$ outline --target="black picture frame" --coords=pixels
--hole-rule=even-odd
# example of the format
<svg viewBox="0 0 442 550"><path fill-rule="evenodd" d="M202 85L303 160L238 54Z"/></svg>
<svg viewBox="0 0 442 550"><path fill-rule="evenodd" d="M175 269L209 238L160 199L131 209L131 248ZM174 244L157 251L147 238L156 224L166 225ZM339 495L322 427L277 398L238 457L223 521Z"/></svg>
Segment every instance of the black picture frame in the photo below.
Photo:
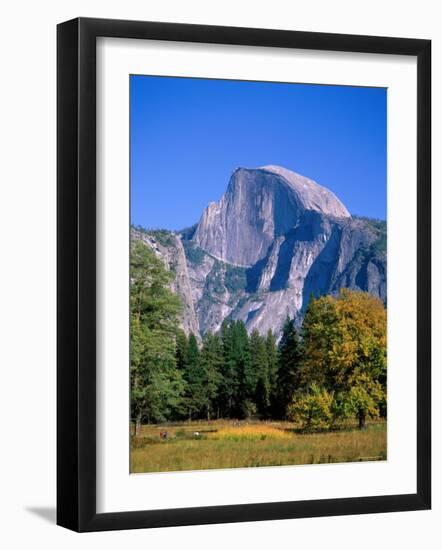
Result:
<svg viewBox="0 0 442 550"><path fill-rule="evenodd" d="M57 347L57 524L79 532L280 519L419 510L429 509L431 505L431 329L431 234L431 40L348 35L150 22L79 18L57 25L57 58L57 152L58 208L57 317L58 328ZM417 383L417 493L366 497L234 505L110 513L96 513L96 291L96 41L97 37L109 37L318 50L403 55L417 57Z"/></svg>

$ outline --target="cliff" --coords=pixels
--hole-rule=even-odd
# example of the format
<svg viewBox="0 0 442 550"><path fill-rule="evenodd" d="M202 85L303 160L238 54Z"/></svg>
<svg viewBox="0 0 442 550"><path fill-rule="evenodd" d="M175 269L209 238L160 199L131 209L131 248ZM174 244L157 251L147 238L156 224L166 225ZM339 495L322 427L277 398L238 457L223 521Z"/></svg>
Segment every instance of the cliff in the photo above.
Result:
<svg viewBox="0 0 442 550"><path fill-rule="evenodd" d="M175 289L184 302L183 328L188 332L216 332L226 317L243 320L249 331L256 329L263 333L270 329L278 334L287 315L300 321L311 294L316 296L338 292L343 287L366 291L386 301L386 223L381 221L352 217L346 208L332 192L309 179L281 167L267 166L257 169L240 168L233 173L225 193L218 202L210 203L203 213L197 225L179 234L162 232L164 239L162 244L152 231L143 237L147 245L153 247L176 274Z"/></svg>

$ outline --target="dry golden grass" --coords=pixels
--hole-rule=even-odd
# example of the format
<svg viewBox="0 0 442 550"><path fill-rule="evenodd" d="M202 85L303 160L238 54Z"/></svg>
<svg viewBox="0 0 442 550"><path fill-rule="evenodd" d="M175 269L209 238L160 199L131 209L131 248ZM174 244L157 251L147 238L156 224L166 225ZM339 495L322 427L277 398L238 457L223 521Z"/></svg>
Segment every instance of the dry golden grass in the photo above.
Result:
<svg viewBox="0 0 442 550"><path fill-rule="evenodd" d="M233 426L222 428L212 433L208 434L209 439L238 441L241 440L266 440L268 439L279 440L283 439L288 440L293 440L293 434L278 427L274 427L267 424L250 424L237 427Z"/></svg>
<svg viewBox="0 0 442 550"><path fill-rule="evenodd" d="M133 441L131 452L131 469L132 473L232 468L349 462L371 460L385 460L387 452L386 422L371 423L364 431L353 429L337 432L310 434L295 434L293 424L281 422L241 423L230 421L186 423L172 426L143 426L140 437ZM169 436L167 440L160 440L159 431L167 430Z"/></svg>

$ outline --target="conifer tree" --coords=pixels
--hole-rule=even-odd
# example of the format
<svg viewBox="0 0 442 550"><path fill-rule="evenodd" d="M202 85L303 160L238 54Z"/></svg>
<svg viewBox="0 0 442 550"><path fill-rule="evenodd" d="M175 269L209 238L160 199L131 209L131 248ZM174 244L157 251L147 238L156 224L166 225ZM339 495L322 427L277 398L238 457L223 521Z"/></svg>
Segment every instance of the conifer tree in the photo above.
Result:
<svg viewBox="0 0 442 550"><path fill-rule="evenodd" d="M251 363L249 340L248 334L243 321L239 320L233 323L233 344L234 356L236 364L236 370L238 374L238 393L236 397L235 415L246 418L256 413L256 406L254 402L254 397L257 379L257 374L254 370Z"/></svg>
<svg viewBox="0 0 442 550"><path fill-rule="evenodd" d="M217 399L219 387L221 383L221 371L223 363L222 344L220 337L209 332L204 335L202 352L200 359L201 363L203 399L205 411L207 416L207 421L213 417L214 411L217 405Z"/></svg>
<svg viewBox="0 0 442 550"><path fill-rule="evenodd" d="M189 345L187 336L182 329L178 329L176 335L176 360L177 368L181 370L182 372L186 370L188 361L188 349Z"/></svg>
<svg viewBox="0 0 442 550"><path fill-rule="evenodd" d="M223 363L221 369L221 375L222 379L220 385L218 395L218 405L222 416L229 417L233 417L235 399L238 391L238 378L237 365L235 359L233 330L232 323L224 319L221 329L221 335L223 359Z"/></svg>
<svg viewBox="0 0 442 550"><path fill-rule="evenodd" d="M200 354L198 343L194 334L190 334L188 339L187 364L184 373L184 378L186 382L185 406L189 420L198 417L201 412L204 405L204 388L203 373L201 365Z"/></svg>
<svg viewBox="0 0 442 550"><path fill-rule="evenodd" d="M257 410L261 417L265 417L268 415L270 407L271 391L269 372L269 365L267 352L266 341L259 333L257 330L254 330L250 337L250 344L251 366L255 374L256 380L254 395L254 400L256 404Z"/></svg>
<svg viewBox="0 0 442 550"><path fill-rule="evenodd" d="M283 332L279 347L277 386L276 394L277 396L277 406L278 416L285 419L287 412L287 408L292 399L294 394L298 387L300 380L301 346L300 339L293 320L287 317L283 327Z"/></svg>
<svg viewBox="0 0 442 550"><path fill-rule="evenodd" d="M270 405L266 413L266 416L270 417L275 413L274 408L277 401L277 384L278 362L278 351L276 343L276 339L272 331L269 329L265 340L268 370L268 376L270 391Z"/></svg>
<svg viewBox="0 0 442 550"><path fill-rule="evenodd" d="M247 417L254 413L254 404L251 399L256 383L255 375L251 368L250 359L249 341L247 331L243 322L241 321L228 320L223 322L221 335L223 348L223 353L222 382L220 388L220 399L222 414L228 417Z"/></svg>

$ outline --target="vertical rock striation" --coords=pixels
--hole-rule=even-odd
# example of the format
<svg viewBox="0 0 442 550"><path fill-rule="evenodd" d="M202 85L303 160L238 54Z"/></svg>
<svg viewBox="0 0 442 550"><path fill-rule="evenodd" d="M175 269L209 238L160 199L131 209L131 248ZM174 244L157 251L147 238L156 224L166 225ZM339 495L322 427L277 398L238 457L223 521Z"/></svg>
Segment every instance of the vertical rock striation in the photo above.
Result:
<svg viewBox="0 0 442 550"><path fill-rule="evenodd" d="M180 237L174 233L162 231L153 231L149 232L131 229L131 239L141 240L147 246L159 257L164 261L165 267L174 273L174 278L171 284L171 290L180 296L182 304L181 323L181 327L186 334L194 333L199 339L200 329L194 306L191 283L189 276L186 257Z"/></svg>
<svg viewBox="0 0 442 550"><path fill-rule="evenodd" d="M306 210L338 218L349 218L350 214L338 199L329 191L309 179L280 167L266 166L258 169L249 169L239 168L233 173L226 192L218 202L210 203L204 212L198 225L194 237L195 243L207 252L219 259L236 265L251 266L267 255L269 248L276 238L285 234L300 223Z"/></svg>

